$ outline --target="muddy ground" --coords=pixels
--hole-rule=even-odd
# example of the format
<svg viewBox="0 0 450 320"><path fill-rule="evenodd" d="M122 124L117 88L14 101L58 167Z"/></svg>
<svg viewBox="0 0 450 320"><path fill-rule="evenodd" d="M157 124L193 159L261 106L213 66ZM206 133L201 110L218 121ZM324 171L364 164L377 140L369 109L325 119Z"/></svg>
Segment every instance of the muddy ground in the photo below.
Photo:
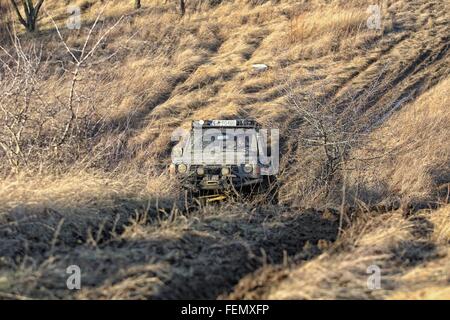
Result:
<svg viewBox="0 0 450 320"><path fill-rule="evenodd" d="M12 221L13 217L9 217L10 223L2 226L1 268L10 267L7 286L0 287L2 293L8 296L22 296L32 298L129 298L152 299L214 299L229 293L242 277L267 264L289 264L291 255L303 253L302 259L308 259L320 253L319 246L336 240L338 226L337 217L329 212L323 213L312 210L297 210L281 207L265 207L253 209L247 206L226 205L212 206L190 214L181 213L159 219L140 216L136 219L127 220L123 217L115 222L107 221L101 231L90 221L85 222L81 231L79 221L75 222L73 216L61 223L51 212L38 217ZM66 267L76 265L82 269L82 290L78 292L66 290ZM56 224L57 237L53 231Z"/></svg>

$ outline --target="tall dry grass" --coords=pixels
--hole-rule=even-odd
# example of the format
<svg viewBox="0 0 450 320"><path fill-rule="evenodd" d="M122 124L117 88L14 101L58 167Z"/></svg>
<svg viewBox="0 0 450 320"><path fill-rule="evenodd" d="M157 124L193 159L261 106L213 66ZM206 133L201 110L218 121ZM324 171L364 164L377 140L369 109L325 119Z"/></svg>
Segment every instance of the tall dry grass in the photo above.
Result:
<svg viewBox="0 0 450 320"><path fill-rule="evenodd" d="M321 10L311 12L301 13L291 19L291 29L289 35L290 41L294 43L298 41L305 42L308 40L312 41L316 41L321 38L326 38L338 39L348 37L357 33L363 28L367 18L367 14L360 9L362 8L341 8L337 7L327 7Z"/></svg>
<svg viewBox="0 0 450 320"><path fill-rule="evenodd" d="M251 73L251 63L264 62L276 68L311 57L319 58L332 53L328 44L322 45L320 39L326 37L341 41L371 37L367 31L361 28L367 14L363 5L356 1L339 9L341 4L335 1L327 6L318 1L299 7L293 2L253 4L246 1L225 2L215 6L198 8L195 4L188 5L186 16L180 17L173 4L161 1L148 3L144 1L142 10L135 10L127 2L79 1L70 4L81 7L81 30L68 30L65 25L68 15L66 6L57 1L46 1L40 24L39 42L43 44L43 58L52 57L52 66L44 70L44 87L55 90L54 102L64 98L70 86L71 59L55 32L52 18L60 28L64 41L75 51L82 47L90 28L100 12L99 24L93 36L101 34L121 17L122 21L109 35L92 58L91 65L83 68L78 84L84 101L79 107L80 114L94 108L105 130L90 146L89 154L96 154L102 150L106 150L91 166L111 169L122 162L127 165L133 162L140 167L150 168L167 160L170 147L170 132L178 126L185 126L193 119L213 117L256 117L264 124L289 113L278 107L283 98L280 82L296 68L256 75ZM288 39L293 20L302 36L292 43ZM308 44L321 46L322 54L306 53ZM323 18L325 12L326 19L318 19L318 11ZM307 75L307 82L314 78Z"/></svg>
<svg viewBox="0 0 450 320"><path fill-rule="evenodd" d="M355 196L366 200L379 201L397 196L411 202L444 201L447 195L450 176L450 146L447 141L450 131L448 124L450 122L449 97L450 80L447 78L421 96L415 101L403 106L400 110L387 119L386 123L372 134L367 145L355 154L356 159L374 158L373 160L361 162L357 171L351 173L350 178L356 192Z"/></svg>

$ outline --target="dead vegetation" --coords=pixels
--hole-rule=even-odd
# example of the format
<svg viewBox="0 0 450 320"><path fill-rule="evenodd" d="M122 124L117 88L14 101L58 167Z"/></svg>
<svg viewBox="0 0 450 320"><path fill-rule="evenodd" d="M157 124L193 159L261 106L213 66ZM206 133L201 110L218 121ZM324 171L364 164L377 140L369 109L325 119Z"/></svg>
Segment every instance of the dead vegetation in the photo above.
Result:
<svg viewBox="0 0 450 320"><path fill-rule="evenodd" d="M236 287L234 292L228 297L235 299L431 299L448 299L448 244L445 233L448 228L448 205L438 211L423 211L408 219L403 218L400 211L381 215L366 214L346 230L344 236L332 245L328 250L312 260L280 270L267 271L263 268L251 276L244 278ZM376 290L368 290L367 281L372 272L369 266L378 266L381 271L381 287Z"/></svg>
<svg viewBox="0 0 450 320"><path fill-rule="evenodd" d="M355 197L367 202L395 201L395 197L408 201L410 206L419 205L426 206L432 203L448 201L448 184L450 172L450 145L446 142L446 138L450 133L450 115L448 94L450 82L447 78L420 97L414 102L404 107L388 119L383 126L373 132L368 145L357 151L359 157L364 158L373 157L373 161L365 161L357 166L364 166L364 176L355 171L350 177ZM358 190L358 186L371 190L373 194L364 194L364 190Z"/></svg>
<svg viewBox="0 0 450 320"><path fill-rule="evenodd" d="M161 299L174 298L366 298L448 298L448 246L449 152L447 138L450 134L448 101L449 73L448 4L443 1L383 1L381 29L368 29L366 1L186 1L182 16L179 2L141 1L139 9L133 10L133 3L78 0L70 2L81 8L81 29L67 29L68 11L59 1L46 0L43 6L38 31L29 35L17 24L7 32L0 24L0 150L2 182L0 186L0 298L44 298ZM192 119L253 117L266 126L281 128L282 144L280 206L232 203L198 209L187 206L175 182L168 180L164 172L170 156L170 135L175 128L188 126ZM66 290L66 268L73 263L82 268L82 291ZM382 290L367 290L367 267L374 264L382 268ZM253 63L265 63L270 67L264 72L254 72Z"/></svg>

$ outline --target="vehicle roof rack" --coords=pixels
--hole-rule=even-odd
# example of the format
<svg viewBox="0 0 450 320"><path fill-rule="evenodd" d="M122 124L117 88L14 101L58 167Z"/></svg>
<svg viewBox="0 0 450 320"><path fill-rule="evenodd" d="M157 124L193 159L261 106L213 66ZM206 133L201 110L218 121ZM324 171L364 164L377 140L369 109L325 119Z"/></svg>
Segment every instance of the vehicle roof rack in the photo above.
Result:
<svg viewBox="0 0 450 320"><path fill-rule="evenodd" d="M243 119L234 119L232 120L194 120L192 123L192 128L224 128L222 127L231 128L259 128L260 126L255 120Z"/></svg>

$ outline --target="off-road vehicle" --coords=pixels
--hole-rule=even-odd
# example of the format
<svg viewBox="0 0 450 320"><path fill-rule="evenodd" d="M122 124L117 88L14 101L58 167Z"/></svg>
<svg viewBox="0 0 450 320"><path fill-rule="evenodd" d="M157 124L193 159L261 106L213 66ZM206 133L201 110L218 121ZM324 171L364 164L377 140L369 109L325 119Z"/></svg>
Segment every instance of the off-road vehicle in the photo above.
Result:
<svg viewBox="0 0 450 320"><path fill-rule="evenodd" d="M264 194L264 198L271 202L277 202L277 188L276 175L278 167L278 154L275 155L273 148L278 153L278 146L271 133L264 129L254 120L201 120L193 121L191 130L183 135L180 142L172 149L172 162L170 166L170 172L179 178L184 188L192 194L208 201L221 200L231 195L236 195L244 197Z"/></svg>

